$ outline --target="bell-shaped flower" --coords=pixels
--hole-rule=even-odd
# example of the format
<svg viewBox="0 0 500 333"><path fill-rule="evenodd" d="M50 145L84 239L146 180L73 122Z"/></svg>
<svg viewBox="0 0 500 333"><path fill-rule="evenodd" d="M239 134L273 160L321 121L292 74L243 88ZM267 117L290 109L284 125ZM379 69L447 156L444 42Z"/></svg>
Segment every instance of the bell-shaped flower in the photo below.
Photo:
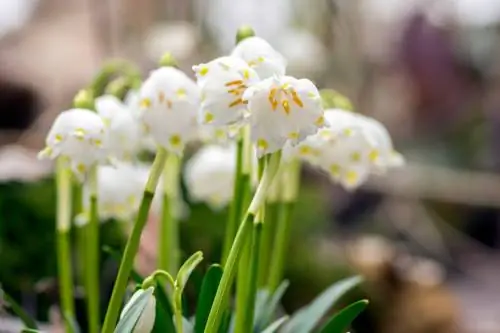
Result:
<svg viewBox="0 0 500 333"><path fill-rule="evenodd" d="M134 116L133 111L116 97L111 95L105 95L95 99L95 106L98 113L102 118L107 128L107 146L111 154L116 158L122 160L133 160L136 154L141 149L141 134L138 119Z"/></svg>
<svg viewBox="0 0 500 333"><path fill-rule="evenodd" d="M235 146L224 147L215 145L208 145L203 147L187 162L184 175L187 187L191 198L195 201L201 201L206 203L210 206L215 209L223 207L232 199L235 167Z"/></svg>
<svg viewBox="0 0 500 333"><path fill-rule="evenodd" d="M195 82L188 77L185 73L173 67L162 67L152 72L149 77L144 83L140 91L140 107L141 111L140 118L146 132L151 134L156 143L170 151L178 154L182 152L184 147L187 142L197 137L197 115L199 107L200 97L199 89Z"/></svg>
<svg viewBox="0 0 500 333"><path fill-rule="evenodd" d="M141 119L141 113L140 98L139 91L133 89L128 91L124 99L124 103L130 111L138 123L140 135L140 144L141 148L154 153L157 149L157 145L150 132L149 127L142 123Z"/></svg>
<svg viewBox="0 0 500 333"><path fill-rule="evenodd" d="M247 108L242 97L245 90L251 85L257 83L259 79L256 73L244 60L234 57L221 57L204 64L193 66L201 92L201 106L198 120L203 125L211 125L217 127L225 126L241 122L244 118L247 112Z"/></svg>
<svg viewBox="0 0 500 333"><path fill-rule="evenodd" d="M281 76L285 74L287 63L284 57L277 51L265 40L256 36L246 38L239 42L232 52L231 56L238 57L249 63L247 64L256 71L260 79L264 79L269 78L275 75Z"/></svg>
<svg viewBox="0 0 500 333"><path fill-rule="evenodd" d="M123 309L120 316L120 320L126 316L136 316L138 311L140 311L139 316L131 333L149 333L153 330L156 314L156 301L153 287L150 287L144 290L142 289L137 290L132 296Z"/></svg>
<svg viewBox="0 0 500 333"><path fill-rule="evenodd" d="M76 175L82 177L88 171L89 167L97 163L106 161L108 152L106 146L106 128L104 122L98 114L90 110L84 109L70 109L59 114L52 126L46 139L46 148L39 153L39 158L47 158L52 159L63 156L68 158L71 166Z"/></svg>
<svg viewBox="0 0 500 333"><path fill-rule="evenodd" d="M300 143L308 136L314 134L324 123L323 111L318 90L312 82L306 79L298 79L287 76L273 77L262 81L246 90L243 96L243 100L248 102L248 108L250 113L251 135L252 141L256 144L258 156L275 152L283 148L288 141L293 145Z"/></svg>

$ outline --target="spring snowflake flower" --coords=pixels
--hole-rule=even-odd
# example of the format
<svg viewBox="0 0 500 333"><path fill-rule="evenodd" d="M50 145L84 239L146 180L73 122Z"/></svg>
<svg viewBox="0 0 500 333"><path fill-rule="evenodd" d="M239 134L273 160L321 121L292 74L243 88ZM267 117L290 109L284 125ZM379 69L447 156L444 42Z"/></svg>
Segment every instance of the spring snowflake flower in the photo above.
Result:
<svg viewBox="0 0 500 333"><path fill-rule="evenodd" d="M318 90L312 82L306 79L298 79L287 76L273 77L262 81L246 90L242 98L247 101L250 114L251 134L252 141L256 143L258 156L275 152L283 148L288 141L293 145L302 141L308 136L314 134L324 123L323 111Z"/></svg>
<svg viewBox="0 0 500 333"><path fill-rule="evenodd" d="M105 95L97 98L95 101L96 110L103 120L107 128L107 146L111 154L115 157L121 160L132 160L141 147L141 134L138 120L134 115L129 107L114 96L110 95Z"/></svg>
<svg viewBox="0 0 500 333"><path fill-rule="evenodd" d="M107 160L106 137L106 128L104 122L98 114L92 111L85 109L70 109L59 114L52 126L46 139L46 148L39 153L39 158L46 158L53 159L62 156L68 158L71 166L76 175L82 177L88 170L90 166Z"/></svg>
<svg viewBox="0 0 500 333"><path fill-rule="evenodd" d="M247 108L242 97L245 90L251 85L257 83L259 79L256 73L244 60L234 57L220 57L208 63L193 66L201 92L201 107L199 117L199 122L204 125L210 125L218 127L239 123L243 120L247 112Z"/></svg>
<svg viewBox="0 0 500 333"><path fill-rule="evenodd" d="M140 105L141 113L140 117L144 128L146 132L151 134L156 143L165 148L169 151L180 154L187 142L197 137L197 123L196 118L199 107L200 95L198 87L195 82L188 77L185 73L173 67L162 67L152 72L149 77L144 83L140 91Z"/></svg>
<svg viewBox="0 0 500 333"><path fill-rule="evenodd" d="M139 317L136 323L132 332L135 333L150 333L153 329L155 320L156 312L156 300L154 294L154 287L150 287L145 290L140 289L135 292L127 303L124 307L120 315L120 319L127 313L141 295L146 294L147 302L145 307Z"/></svg>
<svg viewBox="0 0 500 333"><path fill-rule="evenodd" d="M280 76L285 75L285 72L287 63L284 57L278 52L265 40L259 37L252 37L246 38L239 42L232 52L231 56L238 57L249 63L247 64L256 71L260 79L265 79L276 75Z"/></svg>
<svg viewBox="0 0 500 333"><path fill-rule="evenodd" d="M224 206L232 199L235 167L235 146L225 147L214 145L208 145L203 147L187 162L185 170L185 177L186 185L193 200L206 202L207 204L216 209Z"/></svg>

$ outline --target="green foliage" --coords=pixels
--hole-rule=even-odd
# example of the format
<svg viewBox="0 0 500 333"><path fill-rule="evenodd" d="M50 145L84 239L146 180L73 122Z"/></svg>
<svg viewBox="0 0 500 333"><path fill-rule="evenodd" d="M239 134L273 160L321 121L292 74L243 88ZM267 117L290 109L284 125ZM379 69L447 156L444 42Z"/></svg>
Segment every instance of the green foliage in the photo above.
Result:
<svg viewBox="0 0 500 333"><path fill-rule="evenodd" d="M340 311L331 318L320 331L320 333L342 333L346 331L357 316L366 308L368 304L368 300L361 300L351 304Z"/></svg>
<svg viewBox="0 0 500 333"><path fill-rule="evenodd" d="M212 265L208 270L203 280L201 290L198 299L195 317L195 322L194 333L203 333L205 328L211 307L218 287L223 273L222 268L218 265Z"/></svg>

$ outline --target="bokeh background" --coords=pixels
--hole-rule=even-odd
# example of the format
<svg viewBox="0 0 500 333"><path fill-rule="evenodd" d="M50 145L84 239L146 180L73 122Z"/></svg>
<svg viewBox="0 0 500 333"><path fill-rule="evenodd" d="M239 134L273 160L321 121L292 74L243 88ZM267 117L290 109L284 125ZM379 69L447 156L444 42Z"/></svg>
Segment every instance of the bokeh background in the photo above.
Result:
<svg viewBox="0 0 500 333"><path fill-rule="evenodd" d="M76 91L91 80L105 59L120 57L136 62L146 76L164 51L171 51L188 73L191 66L232 50L235 31L241 24L252 24L258 35L264 37L289 59L289 74L310 78L321 88L333 88L350 98L357 112L377 118L388 127L397 149L404 154L409 165L382 178L373 178L357 192L351 194L330 183L326 176L308 168L304 170L302 189L295 215L286 276L292 282L283 304L289 312L306 303L334 280L352 273L366 274L368 284L358 292L372 299L371 310L356 323L356 332L401 333L500 332L500 77L500 0L63 0L0 0L0 284L42 322L56 321L54 307L57 302L54 232L55 197L51 164L36 160L36 152L43 147L44 137L57 113L69 106ZM190 203L186 194L188 207L181 235L184 254L202 249L208 262L217 262L226 212L213 212L203 205ZM154 266L155 219L150 220L138 261L139 270L148 273ZM123 229L112 221L102 225L102 244L118 248L123 245ZM117 263L104 255L102 264L103 295L109 294ZM0 333L16 327L8 312L0 310ZM78 264L74 269L78 283Z"/></svg>

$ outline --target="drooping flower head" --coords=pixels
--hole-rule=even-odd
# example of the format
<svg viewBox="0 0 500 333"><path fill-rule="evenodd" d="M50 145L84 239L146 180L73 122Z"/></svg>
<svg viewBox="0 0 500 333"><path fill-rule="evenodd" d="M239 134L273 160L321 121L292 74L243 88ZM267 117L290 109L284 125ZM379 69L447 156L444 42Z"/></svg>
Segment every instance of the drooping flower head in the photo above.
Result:
<svg viewBox="0 0 500 333"><path fill-rule="evenodd" d="M277 151L283 148L287 141L294 145L302 141L308 136L316 133L319 127L323 126L324 120L320 97L317 89L313 83L306 79L298 79L288 76L282 76L266 79L247 89L243 96L243 100L247 102L250 115L251 137L257 148L257 152L259 156Z"/></svg>
<svg viewBox="0 0 500 333"><path fill-rule="evenodd" d="M125 316L130 315L133 307L137 303L140 298L146 298L146 304L139 316L133 328L132 333L150 333L153 329L155 321L156 313L156 301L154 293L154 287L150 287L146 289L140 289L135 292L127 303L124 307L120 315L120 320Z"/></svg>
<svg viewBox="0 0 500 333"><path fill-rule="evenodd" d="M235 146L224 147L216 145L208 145L201 148L188 162L185 169L185 177L186 185L193 200L205 202L213 208L219 208L224 206L232 199L235 167Z"/></svg>
<svg viewBox="0 0 500 333"><path fill-rule="evenodd" d="M250 67L256 71L260 79L265 79L276 75L280 76L285 75L286 67L287 63L284 57L278 52L265 40L256 36L246 38L239 42L233 50L231 56L237 57L243 59Z"/></svg>
<svg viewBox="0 0 500 333"><path fill-rule="evenodd" d="M76 175L82 177L92 165L106 161L108 153L106 146L106 128L104 123L100 116L94 112L86 109L70 109L59 114L52 126L46 138L46 148L39 153L39 157L52 159L63 156L68 158L71 166Z"/></svg>
<svg viewBox="0 0 500 333"><path fill-rule="evenodd" d="M221 57L202 65L193 66L201 92L201 105L199 117L199 122L204 125L210 125L218 127L224 126L241 122L246 114L247 108L242 97L245 90L253 84L257 83L259 79L255 71L242 59L235 57Z"/></svg>
<svg viewBox="0 0 500 333"><path fill-rule="evenodd" d="M173 67L163 67L151 72L149 77L144 83L140 91L140 103L141 113L140 118L146 131L151 134L156 143L170 151L176 153L181 153L186 143L196 138L197 134L197 123L196 119L200 98L199 89L195 82L184 73L178 69Z"/></svg>
<svg viewBox="0 0 500 333"><path fill-rule="evenodd" d="M101 116L107 128L107 140L108 148L112 155L118 159L123 160L132 160L141 147L141 134L138 120L134 115L131 109L114 96L110 95L104 95L95 99L95 105L97 113Z"/></svg>

